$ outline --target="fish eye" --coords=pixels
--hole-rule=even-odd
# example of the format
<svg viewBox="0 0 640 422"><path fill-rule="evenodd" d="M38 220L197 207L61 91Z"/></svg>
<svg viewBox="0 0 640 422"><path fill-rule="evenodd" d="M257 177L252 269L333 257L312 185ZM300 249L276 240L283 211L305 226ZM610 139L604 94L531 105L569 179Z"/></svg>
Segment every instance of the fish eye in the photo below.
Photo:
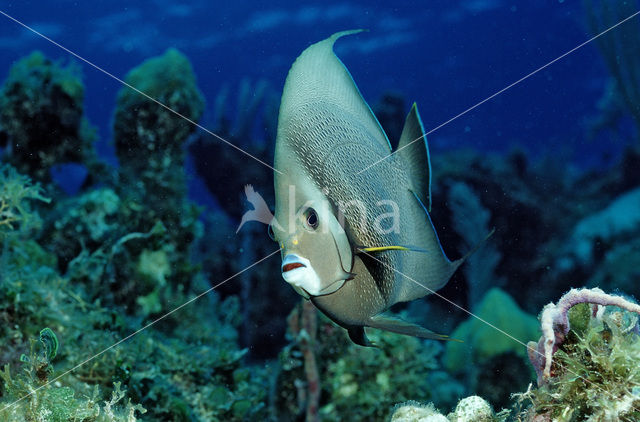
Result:
<svg viewBox="0 0 640 422"><path fill-rule="evenodd" d="M309 208L305 213L306 224L310 229L315 230L317 229L319 224L319 220L318 216L316 212L313 208Z"/></svg>
<svg viewBox="0 0 640 422"><path fill-rule="evenodd" d="M269 223L267 230L268 234L271 239L271 240L276 241L275 234L273 230L273 226L270 224Z"/></svg>

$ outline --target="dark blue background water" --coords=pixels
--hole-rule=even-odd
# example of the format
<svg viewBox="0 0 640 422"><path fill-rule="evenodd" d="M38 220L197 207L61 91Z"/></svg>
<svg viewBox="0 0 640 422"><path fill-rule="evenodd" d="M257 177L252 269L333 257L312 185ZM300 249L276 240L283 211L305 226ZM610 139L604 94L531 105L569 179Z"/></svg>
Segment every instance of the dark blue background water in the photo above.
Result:
<svg viewBox="0 0 640 422"><path fill-rule="evenodd" d="M20 1L0 2L1 9L120 78L146 58L163 52L169 47L177 47L191 59L211 114L214 98L224 83L236 88L243 78L266 79L279 91L292 61L305 47L339 30L366 27L370 32L340 40L336 50L353 75L366 100L373 103L385 90L396 90L419 104L426 130L428 131L590 38L581 1L555 1L539 2L490 0L391 2L351 1L293 2L281 1L259 2L242 1L226 2L164 0L142 1ZM594 142L585 140L585 122L597 114L596 103L601 96L608 75L594 42L428 136L433 150L466 145L485 151L507 151L514 145L523 146L534 155L551 151L581 164L601 164L603 154L619 152L621 144L603 137ZM102 151L109 152L110 124L119 83L83 64L88 119L99 128ZM37 48L52 58L69 58L69 54L0 15L0 78L4 79L12 62Z"/></svg>

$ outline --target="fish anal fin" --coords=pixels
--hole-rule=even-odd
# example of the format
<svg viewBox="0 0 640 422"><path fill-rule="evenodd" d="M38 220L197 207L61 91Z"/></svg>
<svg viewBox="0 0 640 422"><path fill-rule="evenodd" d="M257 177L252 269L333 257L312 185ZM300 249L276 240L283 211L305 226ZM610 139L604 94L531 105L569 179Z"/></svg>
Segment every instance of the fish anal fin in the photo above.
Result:
<svg viewBox="0 0 640 422"><path fill-rule="evenodd" d="M408 169L412 189L426 207L427 211L431 213L431 182L432 176L428 144L420 116L418 112L417 105L414 103L405 121L405 124L396 150L401 159L403 166Z"/></svg>
<svg viewBox="0 0 640 422"><path fill-rule="evenodd" d="M435 333L425 328L398 318L384 315L377 315L370 318L369 322L367 325L371 327L400 334L422 338L435 340L458 341L460 340L452 339L445 335Z"/></svg>

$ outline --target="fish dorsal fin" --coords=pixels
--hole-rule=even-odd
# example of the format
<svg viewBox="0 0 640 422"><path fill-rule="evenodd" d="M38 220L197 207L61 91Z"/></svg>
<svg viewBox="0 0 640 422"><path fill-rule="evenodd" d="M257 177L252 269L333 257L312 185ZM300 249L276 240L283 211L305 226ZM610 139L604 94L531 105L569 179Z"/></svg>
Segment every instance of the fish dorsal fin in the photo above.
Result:
<svg viewBox="0 0 640 422"><path fill-rule="evenodd" d="M391 146L385 133L377 119L363 98L348 70L333 51L333 45L341 37L361 32L364 30L351 30L336 33L324 40L311 45L301 53L292 66L289 72L284 86L280 110L279 121L287 122L289 117L295 115L300 118L300 109L306 105L318 103L325 103L337 108L339 112L353 116L354 120L364 125L366 130L380 142L387 151L391 151ZM303 118L315 118L318 116L305 114Z"/></svg>
<svg viewBox="0 0 640 422"><path fill-rule="evenodd" d="M405 124L397 148L398 154L401 158L403 164L409 171L413 191L418 197L422 203L426 205L428 212L431 212L431 181L432 175L428 145L421 119L416 104L414 103L405 121Z"/></svg>

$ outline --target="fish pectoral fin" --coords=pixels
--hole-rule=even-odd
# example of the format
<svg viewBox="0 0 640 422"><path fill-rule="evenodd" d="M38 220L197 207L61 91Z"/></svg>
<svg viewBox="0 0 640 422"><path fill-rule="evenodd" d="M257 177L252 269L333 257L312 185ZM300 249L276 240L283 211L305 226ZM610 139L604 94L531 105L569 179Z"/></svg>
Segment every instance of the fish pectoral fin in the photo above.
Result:
<svg viewBox="0 0 640 422"><path fill-rule="evenodd" d="M428 253L426 249L413 246L391 245L390 246L372 247L359 247L358 250L362 252L372 253L388 251L392 250L407 251L415 252Z"/></svg>
<svg viewBox="0 0 640 422"><path fill-rule="evenodd" d="M347 279L341 279L335 281L322 289L319 293L313 296L325 296L333 293L340 289L346 283Z"/></svg>
<svg viewBox="0 0 640 422"><path fill-rule="evenodd" d="M398 318L382 315L375 315L377 316L371 317L367 326L400 334L427 339L453 341L460 342L462 341L450 338L446 335L438 334L418 325L408 322Z"/></svg>
<svg viewBox="0 0 640 422"><path fill-rule="evenodd" d="M354 327L347 329L348 335L352 342L358 345L366 347L379 347L371 342L366 335L365 330L364 332L364 327L360 326L358 327Z"/></svg>

